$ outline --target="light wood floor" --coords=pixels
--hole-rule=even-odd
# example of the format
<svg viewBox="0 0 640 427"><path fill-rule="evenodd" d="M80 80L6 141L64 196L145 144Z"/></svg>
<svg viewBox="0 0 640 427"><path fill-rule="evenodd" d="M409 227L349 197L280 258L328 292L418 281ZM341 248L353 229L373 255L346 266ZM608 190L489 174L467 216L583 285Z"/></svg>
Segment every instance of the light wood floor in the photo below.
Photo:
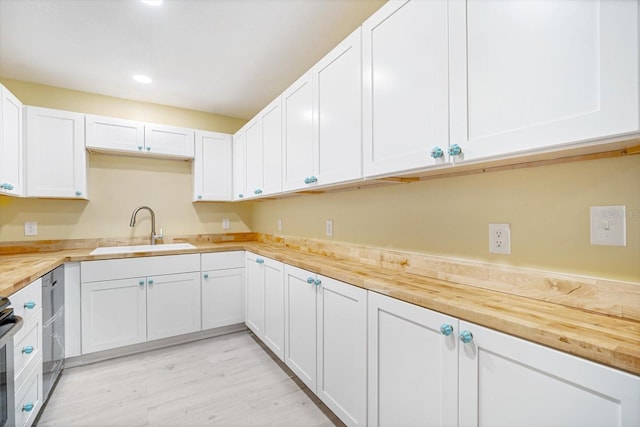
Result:
<svg viewBox="0 0 640 427"><path fill-rule="evenodd" d="M279 365L247 331L223 336L65 370L37 423L39 427L81 427L190 426L326 426L341 425L340 421L321 404L293 375L289 370Z"/></svg>

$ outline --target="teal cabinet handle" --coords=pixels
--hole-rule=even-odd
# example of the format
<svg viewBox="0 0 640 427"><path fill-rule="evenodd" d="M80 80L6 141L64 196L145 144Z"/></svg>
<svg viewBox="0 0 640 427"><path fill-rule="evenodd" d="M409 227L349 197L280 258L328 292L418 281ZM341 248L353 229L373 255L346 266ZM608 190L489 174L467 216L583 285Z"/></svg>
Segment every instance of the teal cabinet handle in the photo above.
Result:
<svg viewBox="0 0 640 427"><path fill-rule="evenodd" d="M319 286L321 284L321 280L319 279L317 279L313 282L315 286Z"/></svg>
<svg viewBox="0 0 640 427"><path fill-rule="evenodd" d="M307 184L310 184L311 182L309 177L306 177L304 181L306 185Z"/></svg>
<svg viewBox="0 0 640 427"><path fill-rule="evenodd" d="M313 176L312 176L310 177L309 178L309 183L316 183L317 181L317 177Z"/></svg>
<svg viewBox="0 0 640 427"><path fill-rule="evenodd" d="M15 187L11 184L8 184L8 190L13 190L14 188Z"/></svg>
<svg viewBox="0 0 640 427"><path fill-rule="evenodd" d="M34 406L34 404L32 403L25 403L27 404L23 405L22 410L24 412L31 412L33 410Z"/></svg>
<svg viewBox="0 0 640 427"><path fill-rule="evenodd" d="M22 349L22 353L27 354L31 354L34 350L33 346L26 346Z"/></svg>
<svg viewBox="0 0 640 427"><path fill-rule="evenodd" d="M443 150L439 147L434 147L431 151L430 156L435 159L440 158L444 156L444 154Z"/></svg>
<svg viewBox="0 0 640 427"><path fill-rule="evenodd" d="M257 258L256 261L256 263L261 264L265 263L264 262L264 259L260 258Z"/></svg>
<svg viewBox="0 0 640 427"><path fill-rule="evenodd" d="M440 328L441 333L446 336L449 336L453 333L453 329L452 325L448 324L442 324Z"/></svg>
<svg viewBox="0 0 640 427"><path fill-rule="evenodd" d="M243 198L244 196L241 192L238 196L238 198Z"/></svg>
<svg viewBox="0 0 640 427"><path fill-rule="evenodd" d="M148 282L149 285L153 285L154 283L153 279L149 279Z"/></svg>
<svg viewBox="0 0 640 427"><path fill-rule="evenodd" d="M197 199L200 200L202 199L202 195L197 195Z"/></svg>
<svg viewBox="0 0 640 427"><path fill-rule="evenodd" d="M82 192L80 191L76 191L75 194L77 196L81 196L82 194Z"/></svg>
<svg viewBox="0 0 640 427"><path fill-rule="evenodd" d="M262 189L258 189L260 188L254 190L254 194L258 195L262 193L263 192Z"/></svg>
<svg viewBox="0 0 640 427"><path fill-rule="evenodd" d="M1 185L0 183L0 188L8 190L13 190L14 188L15 187L11 184L7 183L2 183Z"/></svg>
<svg viewBox="0 0 640 427"><path fill-rule="evenodd" d="M471 342L473 340L473 336L471 332L466 330L461 332L459 337L460 341L466 344Z"/></svg>
<svg viewBox="0 0 640 427"><path fill-rule="evenodd" d="M139 283L140 286L143 286L145 284L144 280L140 280Z"/></svg>
<svg viewBox="0 0 640 427"><path fill-rule="evenodd" d="M451 145L448 151L450 156L455 156L459 155L463 152L462 151L461 147L457 144L452 144L454 145Z"/></svg>
<svg viewBox="0 0 640 427"><path fill-rule="evenodd" d="M307 283L309 284L313 284L315 280L314 279L313 277L308 277L307 279Z"/></svg>
<svg viewBox="0 0 640 427"><path fill-rule="evenodd" d="M34 309L36 305L36 303L32 301L31 301L24 303L24 308L29 309Z"/></svg>
<svg viewBox="0 0 640 427"><path fill-rule="evenodd" d="M146 148L147 151L150 151L151 149L150 145L149 147L148 145Z"/></svg>
<svg viewBox="0 0 640 427"><path fill-rule="evenodd" d="M139 151L142 151L143 147L144 146L139 146L137 147Z"/></svg>
<svg viewBox="0 0 640 427"><path fill-rule="evenodd" d="M203 276L204 279L208 279L209 277L209 276L206 272Z"/></svg>

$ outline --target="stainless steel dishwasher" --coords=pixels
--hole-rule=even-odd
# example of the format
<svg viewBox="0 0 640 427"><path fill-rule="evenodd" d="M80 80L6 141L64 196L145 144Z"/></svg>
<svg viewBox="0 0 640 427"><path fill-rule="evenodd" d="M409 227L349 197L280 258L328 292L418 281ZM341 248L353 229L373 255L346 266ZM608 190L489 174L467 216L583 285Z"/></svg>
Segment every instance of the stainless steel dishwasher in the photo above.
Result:
<svg viewBox="0 0 640 427"><path fill-rule="evenodd" d="M45 402L52 388L55 384L64 366L65 347L64 338L64 266L61 266L42 277L42 289L43 323L42 329L43 343L43 400Z"/></svg>

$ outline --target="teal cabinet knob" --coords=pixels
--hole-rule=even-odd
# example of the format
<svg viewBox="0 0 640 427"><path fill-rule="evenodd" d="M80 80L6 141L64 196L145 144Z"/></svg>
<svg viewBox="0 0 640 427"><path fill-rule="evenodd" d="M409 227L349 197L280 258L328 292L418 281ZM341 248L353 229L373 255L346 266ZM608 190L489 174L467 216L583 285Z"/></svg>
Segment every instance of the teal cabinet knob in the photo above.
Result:
<svg viewBox="0 0 640 427"><path fill-rule="evenodd" d="M34 347L32 346L26 346L22 349L22 353L26 354L30 354L34 351Z"/></svg>
<svg viewBox="0 0 640 427"><path fill-rule="evenodd" d="M321 285L321 280L319 279L317 279L313 282L315 286L317 286Z"/></svg>
<svg viewBox="0 0 640 427"><path fill-rule="evenodd" d="M473 336L471 332L466 330L461 332L459 337L460 341L466 344L471 342L473 340Z"/></svg>
<svg viewBox="0 0 640 427"><path fill-rule="evenodd" d="M453 333L453 329L452 325L448 324L442 324L440 328L441 333L446 336L449 336Z"/></svg>
<svg viewBox="0 0 640 427"><path fill-rule="evenodd" d="M304 181L306 185L307 184L310 184L311 182L309 177L306 177Z"/></svg>
<svg viewBox="0 0 640 427"><path fill-rule="evenodd" d="M29 301L24 304L24 308L29 309L34 309L36 305L36 303L32 301Z"/></svg>
<svg viewBox="0 0 640 427"><path fill-rule="evenodd" d="M148 145L146 148L147 151L150 151L151 149L150 145L149 147Z"/></svg>
<svg viewBox="0 0 640 427"><path fill-rule="evenodd" d="M140 280L139 283L140 286L143 286L145 284L144 280Z"/></svg>
<svg viewBox="0 0 640 427"><path fill-rule="evenodd" d="M431 151L430 156L435 159L440 158L444 156L444 154L443 150L439 147L434 147Z"/></svg>
<svg viewBox="0 0 640 427"><path fill-rule="evenodd" d="M308 277L307 279L307 283L309 284L313 284L315 280L313 277Z"/></svg>
<svg viewBox="0 0 640 427"><path fill-rule="evenodd" d="M3 189L8 189L8 184L6 183L2 183L1 185L0 183L0 188Z"/></svg>
<svg viewBox="0 0 640 427"><path fill-rule="evenodd" d="M244 196L241 192L238 196L238 198L243 198Z"/></svg>
<svg viewBox="0 0 640 427"><path fill-rule="evenodd" d="M144 146L139 146L137 147L139 151L142 151L143 147Z"/></svg>
<svg viewBox="0 0 640 427"><path fill-rule="evenodd" d="M149 285L153 285L154 283L153 279L149 279L148 282Z"/></svg>
<svg viewBox="0 0 640 427"><path fill-rule="evenodd" d="M317 177L313 176L312 176L310 177L309 178L309 183L316 183L317 181Z"/></svg>
<svg viewBox="0 0 640 427"><path fill-rule="evenodd" d="M204 279L208 279L209 277L209 276L206 272L203 276Z"/></svg>
<svg viewBox="0 0 640 427"><path fill-rule="evenodd" d="M14 188L15 187L11 184L8 184L8 190L13 190Z"/></svg>
<svg viewBox="0 0 640 427"><path fill-rule="evenodd" d="M75 194L77 196L81 196L82 194L82 192L80 191L76 191Z"/></svg>
<svg viewBox="0 0 640 427"><path fill-rule="evenodd" d="M256 263L261 264L265 263L264 262L264 259L260 258L257 258L256 261Z"/></svg>
<svg viewBox="0 0 640 427"><path fill-rule="evenodd" d="M450 146L448 151L450 156L455 156L459 155L463 152L462 151L461 147L457 144L454 144Z"/></svg>
<svg viewBox="0 0 640 427"><path fill-rule="evenodd" d="M197 199L200 200L202 199L202 195L197 195Z"/></svg>
<svg viewBox="0 0 640 427"><path fill-rule="evenodd" d="M260 188L254 190L254 194L258 195L262 193L263 192L262 189L258 189Z"/></svg>
<svg viewBox="0 0 640 427"><path fill-rule="evenodd" d="M32 403L25 403L27 404L23 405L22 410L24 412L31 412L33 410L34 406L34 404Z"/></svg>

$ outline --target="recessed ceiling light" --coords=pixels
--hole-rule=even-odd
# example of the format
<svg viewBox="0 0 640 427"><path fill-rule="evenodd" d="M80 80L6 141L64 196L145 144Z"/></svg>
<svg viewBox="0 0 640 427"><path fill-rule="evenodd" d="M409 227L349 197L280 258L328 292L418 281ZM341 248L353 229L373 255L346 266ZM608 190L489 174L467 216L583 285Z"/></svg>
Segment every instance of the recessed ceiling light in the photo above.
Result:
<svg viewBox="0 0 640 427"><path fill-rule="evenodd" d="M133 78L134 80L140 83L149 84L152 82L152 79L145 75L137 74L133 76Z"/></svg>
<svg viewBox="0 0 640 427"><path fill-rule="evenodd" d="M161 0L140 0L144 3L151 6L157 6L161 5L163 1Z"/></svg>

